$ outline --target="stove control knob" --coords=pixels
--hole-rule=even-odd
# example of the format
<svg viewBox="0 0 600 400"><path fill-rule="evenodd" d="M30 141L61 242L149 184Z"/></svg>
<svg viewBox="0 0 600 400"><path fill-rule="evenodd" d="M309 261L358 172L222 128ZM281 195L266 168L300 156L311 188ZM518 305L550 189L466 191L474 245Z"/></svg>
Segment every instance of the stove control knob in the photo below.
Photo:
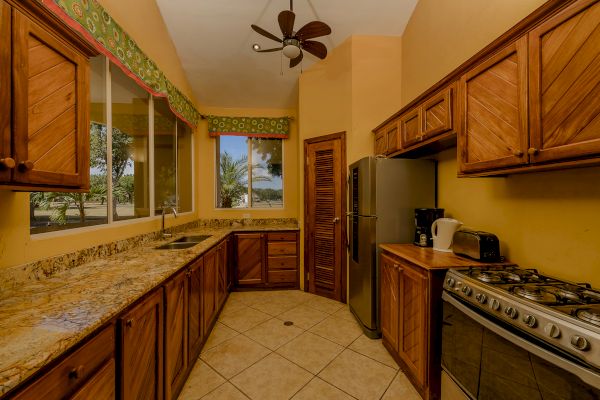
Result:
<svg viewBox="0 0 600 400"><path fill-rule="evenodd" d="M552 338L556 338L560 337L560 328L555 325L551 323L548 323L544 328L545 333Z"/></svg>
<svg viewBox="0 0 600 400"><path fill-rule="evenodd" d="M465 296L470 296L472 292L472 289L468 286L465 285L462 289L463 294L467 295Z"/></svg>
<svg viewBox="0 0 600 400"><path fill-rule="evenodd" d="M518 314L517 310L513 307L509 306L507 306L504 311L507 316L513 319L515 319L516 318Z"/></svg>
<svg viewBox="0 0 600 400"><path fill-rule="evenodd" d="M455 279L451 278L448 278L446 281L446 283L449 288L453 288L455 284Z"/></svg>
<svg viewBox="0 0 600 400"><path fill-rule="evenodd" d="M588 351L590 346L588 340L583 337L576 335L572 335L570 341L572 346L577 349L583 351Z"/></svg>
<svg viewBox="0 0 600 400"><path fill-rule="evenodd" d="M486 295L482 293L479 293L475 296L477 301L481 304L485 304L487 300L487 296Z"/></svg>
<svg viewBox="0 0 600 400"><path fill-rule="evenodd" d="M490 305L493 310L498 311L500 308L500 302L496 299L492 299L491 303Z"/></svg>
<svg viewBox="0 0 600 400"><path fill-rule="evenodd" d="M528 315L528 314L523 316L523 321L527 326L531 328L535 328L537 324L537 320L536 319L533 315Z"/></svg>

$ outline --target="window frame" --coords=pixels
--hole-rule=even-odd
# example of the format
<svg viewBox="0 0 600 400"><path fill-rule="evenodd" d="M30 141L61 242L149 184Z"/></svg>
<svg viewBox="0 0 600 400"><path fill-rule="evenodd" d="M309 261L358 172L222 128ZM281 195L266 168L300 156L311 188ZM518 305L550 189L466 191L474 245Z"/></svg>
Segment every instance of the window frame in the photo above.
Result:
<svg viewBox="0 0 600 400"><path fill-rule="evenodd" d="M262 207L228 208L218 207L219 201L219 190L220 184L219 180L220 170L220 140L221 136L216 136L214 142L213 151L215 171L213 175L214 182L213 185L214 191L213 210L220 211L268 211L270 212L286 210L286 203L285 198L286 194L285 185L285 140L281 138L273 138L281 141L282 177L282 207ZM248 174L249 178L248 191L248 196L249 202L251 205L252 185L251 179L252 169L252 146L250 140L247 145L248 147ZM245 137L248 139L253 139L253 137Z"/></svg>
<svg viewBox="0 0 600 400"><path fill-rule="evenodd" d="M120 220L114 220L111 210L113 205L112 164L112 132L113 125L112 116L111 61L105 56L99 56L104 58L105 78L105 94L106 104L105 108L107 133L107 212L107 223L80 227L69 228L48 232L32 233L30 227L29 232L30 240L38 240L74 234L93 232L157 220L162 218L162 215L154 215L155 206L154 163L154 96L149 93L148 110L148 147L149 167L148 175L150 216ZM181 216L188 216L196 213L196 203L195 199L196 187L195 152L195 138L192 129L191 136L191 150L192 200L192 211L177 213ZM174 114L178 123L186 123L178 117ZM177 124L176 122L175 139L175 147L177 142ZM179 200L177 195L178 202L176 207L179 208ZM112 68L118 68L114 63ZM178 189L176 185L176 194Z"/></svg>

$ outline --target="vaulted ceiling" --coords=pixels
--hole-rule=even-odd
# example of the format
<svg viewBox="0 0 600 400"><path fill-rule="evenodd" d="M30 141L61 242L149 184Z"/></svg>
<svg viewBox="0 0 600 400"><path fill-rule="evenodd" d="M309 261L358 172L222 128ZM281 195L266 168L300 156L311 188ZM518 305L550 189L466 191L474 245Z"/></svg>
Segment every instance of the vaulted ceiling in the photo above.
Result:
<svg viewBox="0 0 600 400"><path fill-rule="evenodd" d="M277 47L277 43L258 34L249 27L253 23L280 37L281 32L277 22L278 13L291 7L288 0L158 0L157 2L195 95L202 104L219 107L264 108L291 108L296 106L299 74L319 60L306 52L301 65L290 69L288 60L280 52L266 53L257 53L252 50L252 45L257 42L263 49ZM296 0L293 5L296 16L295 31L311 20L320 20L328 24L332 29L332 35L315 39L324 42L329 52L351 35L401 35L418 0Z"/></svg>

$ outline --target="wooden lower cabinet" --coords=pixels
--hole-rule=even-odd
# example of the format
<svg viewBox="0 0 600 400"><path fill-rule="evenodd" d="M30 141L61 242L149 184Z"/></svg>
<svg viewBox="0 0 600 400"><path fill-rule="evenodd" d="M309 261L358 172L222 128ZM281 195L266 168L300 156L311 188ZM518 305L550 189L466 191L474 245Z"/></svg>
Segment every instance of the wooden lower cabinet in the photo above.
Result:
<svg viewBox="0 0 600 400"><path fill-rule="evenodd" d="M164 345L163 340L164 336L163 291L162 286L119 318L119 325L121 333L120 342L121 353L120 362L120 399L125 400L135 399L160 400L164 399L163 382L163 363Z"/></svg>
<svg viewBox="0 0 600 400"><path fill-rule="evenodd" d="M115 399L116 392L115 379L116 374L115 369L116 368L114 359L110 359L94 376L69 399L74 400L110 400Z"/></svg>
<svg viewBox="0 0 600 400"><path fill-rule="evenodd" d="M217 313L217 282L218 252L215 247L204 255L204 265L202 269L203 273L202 280L202 285L203 313L202 317L203 321L203 332L207 333L210 329Z"/></svg>
<svg viewBox="0 0 600 400"><path fill-rule="evenodd" d="M240 287L261 285L265 283L264 250L264 234L260 233L241 233L235 235L236 255L235 284Z"/></svg>
<svg viewBox="0 0 600 400"><path fill-rule="evenodd" d="M383 337L394 351L398 351L399 333L399 307L400 277L401 271L397 262L393 259L385 255L381 255L380 263L381 277L380 285L381 297L381 305L380 309L381 321L381 329Z"/></svg>
<svg viewBox="0 0 600 400"><path fill-rule="evenodd" d="M187 377L187 370L189 365L188 356L188 271L183 270L164 285L165 303L165 340L164 344L165 376L165 399L171 399L176 398L183 386Z"/></svg>
<svg viewBox="0 0 600 400"><path fill-rule="evenodd" d="M229 268L228 266L227 241L223 241L218 245L217 250L217 293L216 291L217 300L216 298L217 308L220 308L224 303L227 297L228 289L228 272Z"/></svg>
<svg viewBox="0 0 600 400"><path fill-rule="evenodd" d="M204 258L202 257L192 263L189 268L188 297L188 352L190 360L195 360L200 354L204 336L203 323L203 276Z"/></svg>

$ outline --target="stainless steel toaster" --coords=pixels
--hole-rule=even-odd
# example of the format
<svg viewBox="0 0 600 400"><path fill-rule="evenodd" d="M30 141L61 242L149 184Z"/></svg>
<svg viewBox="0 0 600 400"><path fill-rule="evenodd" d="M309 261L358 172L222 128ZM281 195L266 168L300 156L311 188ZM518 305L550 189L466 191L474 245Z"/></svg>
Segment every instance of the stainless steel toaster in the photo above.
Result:
<svg viewBox="0 0 600 400"><path fill-rule="evenodd" d="M455 254L468 257L483 262L498 262L501 260L500 256L499 241L496 235L486 232L472 230L463 228L463 229L456 231L453 236L453 240L452 249Z"/></svg>

